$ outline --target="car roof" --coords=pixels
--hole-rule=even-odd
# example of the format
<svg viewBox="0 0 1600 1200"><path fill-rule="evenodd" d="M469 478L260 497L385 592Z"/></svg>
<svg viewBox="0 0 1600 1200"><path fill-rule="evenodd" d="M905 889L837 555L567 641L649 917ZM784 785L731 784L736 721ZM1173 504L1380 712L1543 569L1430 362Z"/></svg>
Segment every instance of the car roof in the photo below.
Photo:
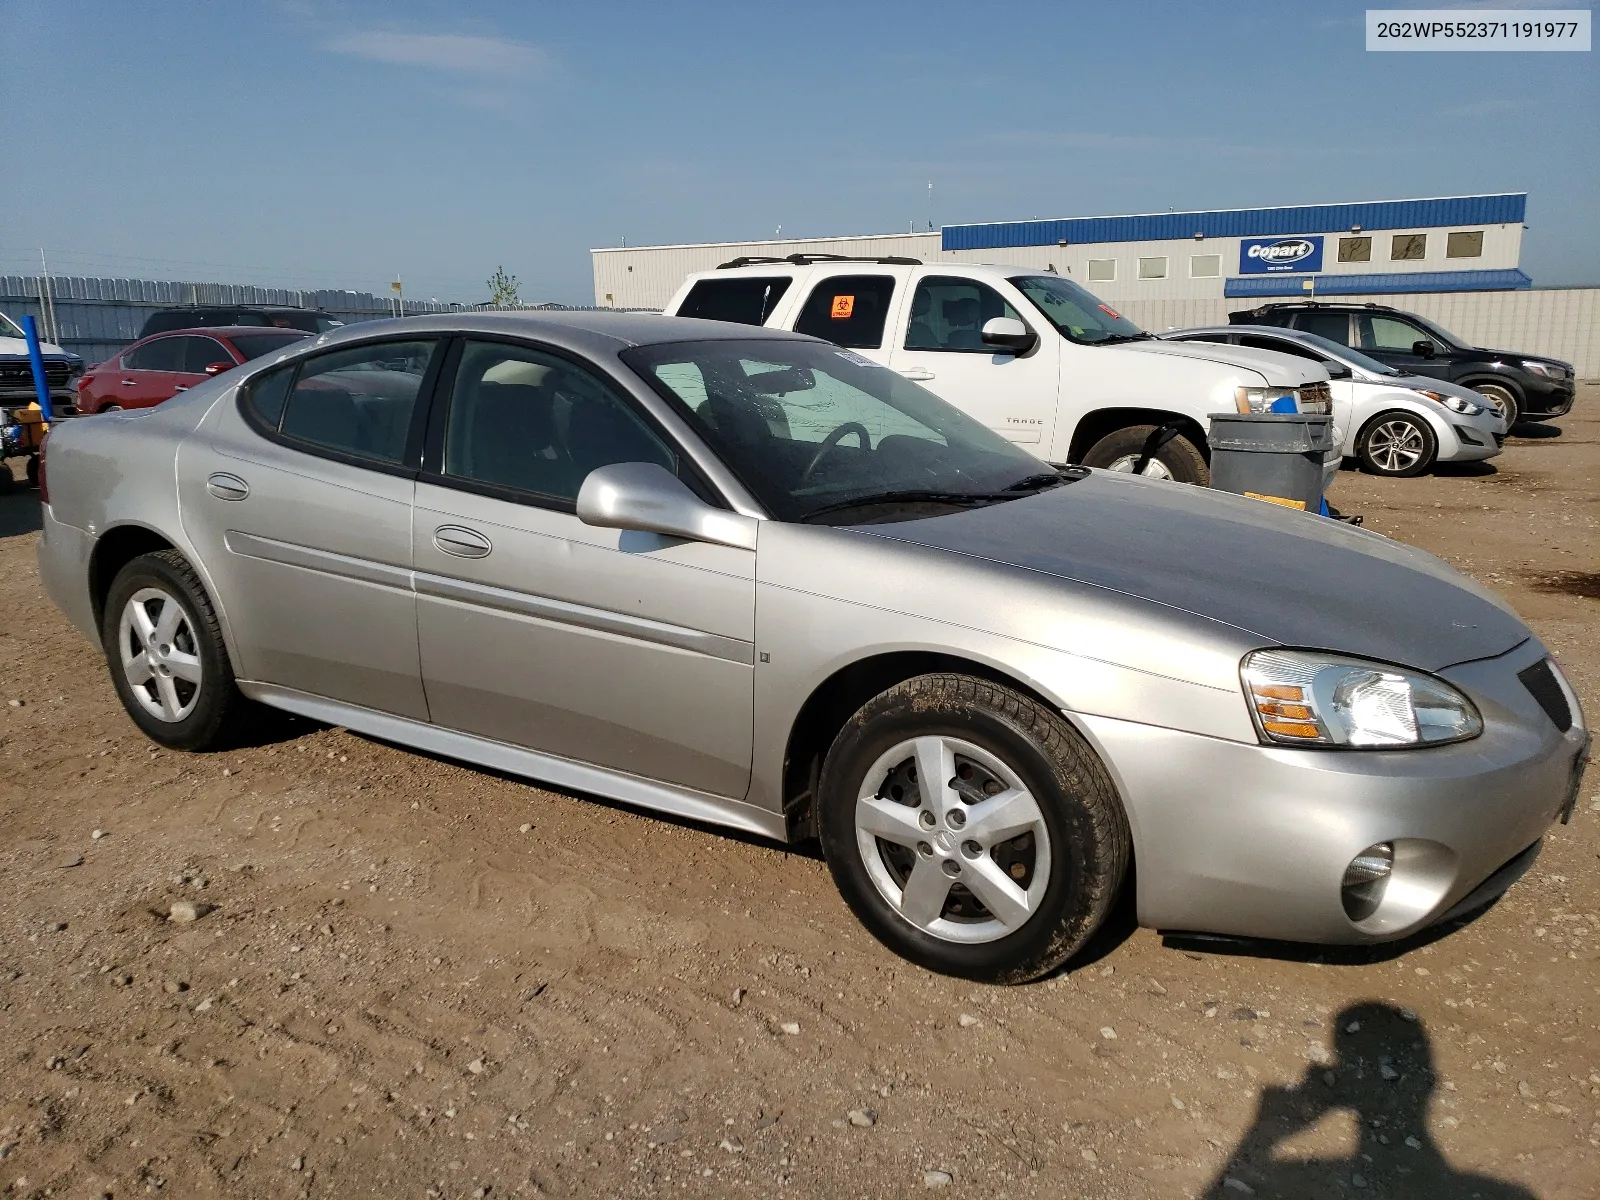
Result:
<svg viewBox="0 0 1600 1200"><path fill-rule="evenodd" d="M589 351L618 350L634 346L705 340L821 340L799 334L748 325L645 313L584 310L557 312L455 312L350 324L317 337L314 344L319 347L412 334L462 333L534 338Z"/></svg>
<svg viewBox="0 0 1600 1200"><path fill-rule="evenodd" d="M883 267L919 267L941 273L973 273L1008 279L1015 274L1046 275L1053 273L1041 268L1009 264L977 263L958 261L920 262L909 260L860 258L856 259L830 259L824 258L797 264L786 260L742 264L738 266L723 266L693 273L693 278L699 279L747 275L762 276L823 269L830 273L851 274L870 274Z"/></svg>
<svg viewBox="0 0 1600 1200"><path fill-rule="evenodd" d="M319 308L304 308L292 305L244 304L193 304L164 306L153 311L163 313L208 312L227 311L285 313L307 313L315 315L327 315L326 311Z"/></svg>

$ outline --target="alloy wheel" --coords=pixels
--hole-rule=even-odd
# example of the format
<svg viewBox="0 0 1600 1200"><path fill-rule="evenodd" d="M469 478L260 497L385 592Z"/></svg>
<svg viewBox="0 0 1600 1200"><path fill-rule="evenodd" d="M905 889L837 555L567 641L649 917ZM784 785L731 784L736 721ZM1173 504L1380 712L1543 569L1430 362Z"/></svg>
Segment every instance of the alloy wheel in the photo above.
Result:
<svg viewBox="0 0 1600 1200"><path fill-rule="evenodd" d="M1379 425L1368 434L1368 452L1372 462L1385 472L1398 473L1411 469L1421 460L1426 450L1426 444L1422 431L1409 421L1389 420Z"/></svg>
<svg viewBox="0 0 1600 1200"><path fill-rule="evenodd" d="M1145 477L1172 480L1173 475L1170 469L1159 458L1151 456L1141 474ZM1106 469L1123 473L1134 473L1140 455L1125 455L1114 460Z"/></svg>
<svg viewBox="0 0 1600 1200"><path fill-rule="evenodd" d="M203 673L198 644L189 616L173 596L160 588L149 587L138 590L126 603L119 621L118 650L124 677L137 703L154 718L169 723L181 722L192 713L200 696Z"/></svg>
<svg viewBox="0 0 1600 1200"><path fill-rule="evenodd" d="M863 779L855 809L856 844L868 874L881 896L912 926L940 940L970 944L995 941L1016 931L1039 909L1050 877L1051 849L1048 831L1039 804L1014 770L990 753L967 741L939 735L926 735L901 742L879 757Z"/></svg>

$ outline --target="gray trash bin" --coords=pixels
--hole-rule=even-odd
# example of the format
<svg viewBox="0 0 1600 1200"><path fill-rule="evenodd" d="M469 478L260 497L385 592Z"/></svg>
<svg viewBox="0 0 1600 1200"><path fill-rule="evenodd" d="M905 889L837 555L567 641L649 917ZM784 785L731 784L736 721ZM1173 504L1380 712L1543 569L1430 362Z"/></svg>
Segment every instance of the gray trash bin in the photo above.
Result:
<svg viewBox="0 0 1600 1200"><path fill-rule="evenodd" d="M1211 487L1314 513L1322 511L1324 464L1333 448L1332 416L1294 413L1218 413L1210 417Z"/></svg>

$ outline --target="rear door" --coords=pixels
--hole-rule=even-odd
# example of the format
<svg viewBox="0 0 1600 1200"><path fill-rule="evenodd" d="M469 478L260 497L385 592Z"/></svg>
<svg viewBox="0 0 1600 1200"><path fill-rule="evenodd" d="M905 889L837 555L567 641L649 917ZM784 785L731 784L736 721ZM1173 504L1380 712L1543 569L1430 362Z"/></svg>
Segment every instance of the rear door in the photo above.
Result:
<svg viewBox="0 0 1600 1200"><path fill-rule="evenodd" d="M889 365L901 374L927 388L1013 442L1033 447L1038 454L1051 445L1058 397L1061 338L1031 311L1027 317L991 283L927 268L915 273L907 317L899 323ZM980 335L984 324L997 316L1020 320L1038 335L1037 345L1024 356L984 346Z"/></svg>
<svg viewBox="0 0 1600 1200"><path fill-rule="evenodd" d="M878 266L863 270L815 274L794 315L785 325L797 332L814 336L853 350L880 365L889 366L908 269Z"/></svg>
<svg viewBox="0 0 1600 1200"><path fill-rule="evenodd" d="M1293 327L1304 332L1323 337L1340 345L1351 347L1355 345L1352 337L1351 316L1348 312L1302 311L1294 314Z"/></svg>
<svg viewBox="0 0 1600 1200"><path fill-rule="evenodd" d="M411 514L425 406L442 338L414 337L329 350L257 376L218 405L205 436L186 440L180 456L179 484L184 526L207 566L232 631L244 680L420 720L427 720L417 645L416 602L411 580Z"/></svg>

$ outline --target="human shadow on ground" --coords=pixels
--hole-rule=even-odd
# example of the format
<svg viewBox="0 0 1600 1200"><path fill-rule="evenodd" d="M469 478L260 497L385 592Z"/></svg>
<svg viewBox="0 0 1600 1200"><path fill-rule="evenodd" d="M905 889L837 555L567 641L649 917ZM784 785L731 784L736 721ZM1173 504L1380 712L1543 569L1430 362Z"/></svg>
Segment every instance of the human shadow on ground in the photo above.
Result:
<svg viewBox="0 0 1600 1200"><path fill-rule="evenodd" d="M1334 1018L1335 1062L1328 1066L1309 1065L1303 1078L1291 1087L1270 1086L1262 1091L1254 1122L1204 1194L1206 1200L1236 1200L1249 1195L1265 1200L1320 1200L1357 1195L1372 1198L1448 1198L1452 1200L1535 1200L1534 1194L1520 1185L1452 1167L1434 1140L1429 1129L1429 1108L1437 1083L1430 1040L1420 1022L1392 1006L1376 1001L1349 1005ZM1348 1157L1316 1158L1280 1156L1277 1148L1333 1112L1351 1112L1359 1127L1359 1143Z"/></svg>

